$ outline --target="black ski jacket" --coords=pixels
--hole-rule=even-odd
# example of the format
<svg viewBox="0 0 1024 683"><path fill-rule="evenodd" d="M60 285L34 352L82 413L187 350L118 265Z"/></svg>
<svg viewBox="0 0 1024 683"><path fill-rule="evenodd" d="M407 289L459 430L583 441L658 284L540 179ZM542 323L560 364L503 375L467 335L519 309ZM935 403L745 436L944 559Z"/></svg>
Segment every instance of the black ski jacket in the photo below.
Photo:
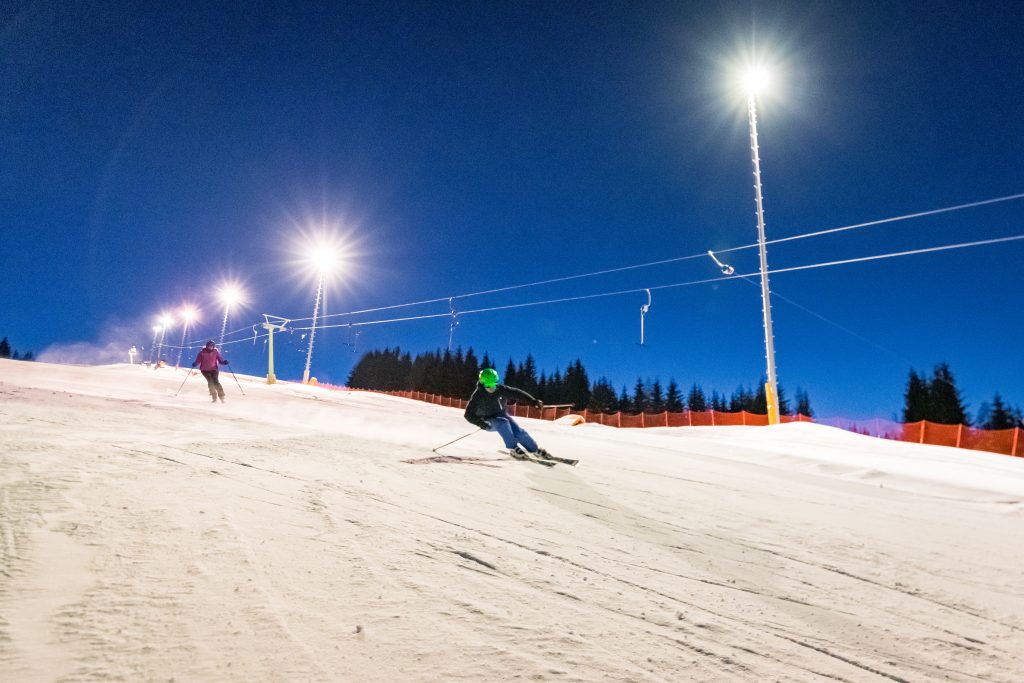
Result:
<svg viewBox="0 0 1024 683"><path fill-rule="evenodd" d="M492 418L500 416L508 416L505 409L508 400L513 399L533 405L538 405L540 402L526 392L514 387L498 384L494 392L489 392L481 385L477 385L467 405L464 416L467 421L483 429L487 429L489 425L486 421Z"/></svg>

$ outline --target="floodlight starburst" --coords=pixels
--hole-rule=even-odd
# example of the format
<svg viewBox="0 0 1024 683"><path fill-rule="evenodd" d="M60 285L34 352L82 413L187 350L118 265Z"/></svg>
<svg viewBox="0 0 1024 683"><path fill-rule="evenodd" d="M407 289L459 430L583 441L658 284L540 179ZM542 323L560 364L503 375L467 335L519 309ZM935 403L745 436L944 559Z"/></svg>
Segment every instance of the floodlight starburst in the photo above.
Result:
<svg viewBox="0 0 1024 683"><path fill-rule="evenodd" d="M763 66L753 66L748 68L743 77L743 86L748 95L753 96L764 93L772 84L772 76L770 71Z"/></svg>

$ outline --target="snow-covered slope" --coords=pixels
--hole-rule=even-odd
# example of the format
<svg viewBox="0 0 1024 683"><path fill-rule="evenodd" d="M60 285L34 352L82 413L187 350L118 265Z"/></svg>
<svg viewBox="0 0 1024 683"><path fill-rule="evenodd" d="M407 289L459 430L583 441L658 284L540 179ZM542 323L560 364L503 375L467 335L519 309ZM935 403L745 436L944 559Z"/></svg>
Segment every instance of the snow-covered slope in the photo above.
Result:
<svg viewBox="0 0 1024 683"><path fill-rule="evenodd" d="M229 402L211 406L201 377L190 378L175 398L185 373L132 366L79 367L0 361L0 674L3 681L162 680L193 681L426 681L1024 680L1024 460L993 454L881 441L806 423L775 427L629 430L520 421L551 452L582 459L577 469L502 460L496 435L478 432L435 455L430 449L472 430L457 410L367 393L337 392L289 384L266 386L251 378L222 376Z"/></svg>

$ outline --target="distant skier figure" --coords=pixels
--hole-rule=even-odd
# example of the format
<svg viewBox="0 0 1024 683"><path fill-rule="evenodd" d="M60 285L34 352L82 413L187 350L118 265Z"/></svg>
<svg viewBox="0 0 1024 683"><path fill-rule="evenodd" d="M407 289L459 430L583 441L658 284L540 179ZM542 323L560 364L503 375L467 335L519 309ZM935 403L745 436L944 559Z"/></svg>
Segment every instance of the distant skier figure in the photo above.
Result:
<svg viewBox="0 0 1024 683"><path fill-rule="evenodd" d="M192 365L193 369L198 367L202 374L206 378L211 399L214 403L219 399L223 403L225 399L225 392L219 381L219 365L227 365L228 361L221 356L214 343L211 339L198 354Z"/></svg>
<svg viewBox="0 0 1024 683"><path fill-rule="evenodd" d="M516 459L525 459L530 454L540 454L542 458L547 453L539 448L533 438L514 421L506 412L506 402L510 399L517 399L539 408L543 407L543 403L520 389L500 384L497 370L490 368L485 368L479 372L479 382L468 403L465 412L465 420L487 431L496 431L502 438L509 454Z"/></svg>

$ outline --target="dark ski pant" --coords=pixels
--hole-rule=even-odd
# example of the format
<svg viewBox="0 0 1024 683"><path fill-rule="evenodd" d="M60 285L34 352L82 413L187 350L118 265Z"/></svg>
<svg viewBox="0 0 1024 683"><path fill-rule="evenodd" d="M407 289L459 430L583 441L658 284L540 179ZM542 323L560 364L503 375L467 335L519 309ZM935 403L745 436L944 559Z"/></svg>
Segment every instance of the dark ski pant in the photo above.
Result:
<svg viewBox="0 0 1024 683"><path fill-rule="evenodd" d="M507 448L512 449L521 444L528 452L535 453L538 448L537 444L529 434L524 430L509 416L498 416L487 420L490 426L489 431L496 431L502 438Z"/></svg>
<svg viewBox="0 0 1024 683"><path fill-rule="evenodd" d="M225 393L219 381L219 372L218 368L213 370L201 371L203 376L206 378L210 395L213 399L225 397Z"/></svg>

